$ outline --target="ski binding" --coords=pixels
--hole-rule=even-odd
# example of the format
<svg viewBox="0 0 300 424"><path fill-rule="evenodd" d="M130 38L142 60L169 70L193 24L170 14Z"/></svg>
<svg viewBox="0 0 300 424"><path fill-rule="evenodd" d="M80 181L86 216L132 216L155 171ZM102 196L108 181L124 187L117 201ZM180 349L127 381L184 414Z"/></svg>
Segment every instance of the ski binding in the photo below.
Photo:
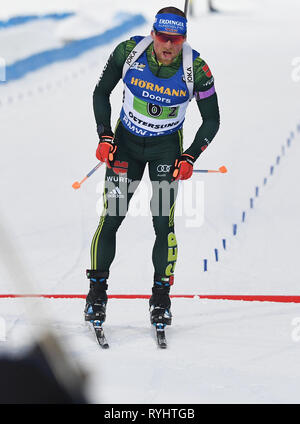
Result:
<svg viewBox="0 0 300 424"><path fill-rule="evenodd" d="M102 325L102 323L101 321L93 320L94 321L90 321L92 325L95 332L96 337L99 344L103 349L105 349L109 348L109 345L106 339Z"/></svg>
<svg viewBox="0 0 300 424"><path fill-rule="evenodd" d="M163 349L167 348L167 342L165 334L165 326L166 325L157 323L156 325L155 323L156 334L158 346L159 348Z"/></svg>

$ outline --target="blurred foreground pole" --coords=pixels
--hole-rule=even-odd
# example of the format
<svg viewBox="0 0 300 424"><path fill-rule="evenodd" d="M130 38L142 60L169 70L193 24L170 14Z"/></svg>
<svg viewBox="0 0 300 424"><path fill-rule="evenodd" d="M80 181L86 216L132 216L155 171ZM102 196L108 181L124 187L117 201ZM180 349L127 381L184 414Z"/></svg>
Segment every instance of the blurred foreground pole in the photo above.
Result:
<svg viewBox="0 0 300 424"><path fill-rule="evenodd" d="M33 334L35 341L30 351L26 354L17 358L13 358L9 355L0 357L0 403L28 403L32 404L39 403L87 403L83 392L86 376L72 358L71 361L56 337L51 330L51 321L47 317L47 312L42 306L39 299L26 298L23 302L26 314L33 328ZM19 294L37 293L34 286L32 276L18 253L7 232L7 225L1 215L0 224L0 255L1 261L6 268Z"/></svg>

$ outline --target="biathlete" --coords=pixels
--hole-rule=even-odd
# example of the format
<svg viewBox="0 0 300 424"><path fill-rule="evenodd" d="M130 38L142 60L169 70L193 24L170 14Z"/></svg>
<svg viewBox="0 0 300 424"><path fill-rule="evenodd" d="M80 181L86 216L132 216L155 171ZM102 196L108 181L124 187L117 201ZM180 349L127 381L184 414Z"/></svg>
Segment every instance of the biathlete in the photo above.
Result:
<svg viewBox="0 0 300 424"><path fill-rule="evenodd" d="M187 31L187 20L184 12L174 7L165 7L158 12L150 35L145 37L136 36L119 44L112 53L94 90L93 103L99 141L96 153L97 158L107 165L104 194L104 209L97 229L91 242L91 269L87 270L87 276L90 281L90 289L86 299L85 319L90 321L97 320L102 324L105 320L106 314L108 280L110 267L115 256L116 242L116 233L126 214L130 200L142 177L147 163L153 191L151 206L154 230L156 235L152 256L154 271L152 293L149 304L151 324L170 325L172 317L169 293L174 280L174 274L177 256L177 243L174 230L174 212L178 181L192 177L194 163L212 141L219 128L219 108L212 74L209 67L197 51L193 50L186 41ZM189 147L183 151L183 142L182 129L188 104L194 97L202 118L202 123ZM112 91L121 78L124 84L123 102L119 120L113 133L111 126L111 107L109 98ZM168 196L160 195L161 186L164 182L170 185Z"/></svg>

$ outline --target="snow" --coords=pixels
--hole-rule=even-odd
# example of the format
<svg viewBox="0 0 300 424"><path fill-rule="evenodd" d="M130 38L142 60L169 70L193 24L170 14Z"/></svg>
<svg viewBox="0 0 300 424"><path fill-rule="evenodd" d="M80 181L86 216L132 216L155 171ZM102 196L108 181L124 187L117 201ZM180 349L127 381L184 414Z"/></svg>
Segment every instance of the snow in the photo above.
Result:
<svg viewBox="0 0 300 424"><path fill-rule="evenodd" d="M196 17L189 19L189 41L208 63L215 77L221 113L221 128L216 138L197 163L197 169L216 168L225 164L229 172L225 174L195 174L192 179L204 185L204 217L202 226L188 228L186 215L176 217L176 229L179 251L173 294L210 294L299 295L298 247L300 203L298 193L300 135L296 128L299 123L300 84L292 77L293 61L299 54L298 18L300 7L297 1L222 0L214 3L223 13L208 15L201 2L195 4ZM41 299L41 305L53 318L53 330L69 351L90 373L89 396L93 403L298 403L299 343L293 336L293 324L299 315L299 307L295 304L194 299L172 299L173 323L167 330L169 349L158 351L149 321L147 300L109 300L106 334L111 346L110 351L101 351L83 321L84 299ZM18 81L0 85L0 120L2 153L0 159L1 221L5 223L18 252L25 260L40 293L87 293L88 285L84 270L89 267L90 243L98 222L104 171L101 167L76 193L70 188L73 182L81 179L96 165L94 153L97 141L92 106L92 92L107 59L115 45L126 37L122 36L73 60L55 64L30 74ZM122 2L67 0L46 2L2 0L0 18L5 20L14 15L74 11L78 15L63 22L36 22L0 31L0 54L8 63L47 48L58 46L66 39L74 39L97 33L107 29L111 20L123 13L143 13L148 23L135 29L133 34L145 34L149 32L155 11L170 3L155 0L149 6L136 1ZM117 255L112 267L109 294L150 294L153 273L151 254L154 237L150 215L134 217L129 214L118 233ZM0 344L0 349L18 349L31 343L26 330L30 328L22 300L0 298L0 313L7 326L7 341ZM184 129L185 147L191 142L199 122L199 114L195 104L190 104ZM9 262L0 264L0 295L18 291L6 268L16 265L13 256ZM122 88L120 83L111 97L113 108L112 121L116 122L119 113ZM203 259L208 259L208 272L203 272ZM219 249L219 262L214 259L214 248ZM237 224L237 235L232 234L232 224ZM184 198L188 183L180 188ZM254 199L254 209L249 206L250 196ZM227 248L225 252L221 244L224 237ZM174 6L183 7L182 2L174 1ZM255 186L259 186L259 197L255 196ZM243 210L246 214L245 222L241 221ZM145 174L145 191L149 181ZM0 241L0 251L6 248ZM272 164L275 172L269 175Z"/></svg>
<svg viewBox="0 0 300 424"><path fill-rule="evenodd" d="M83 299L64 300L60 299L42 299L43 307L53 315L52 329L70 353L90 374L87 390L91 402L108 404L133 403L141 404L184 403L299 403L298 383L299 379L299 345L292 338L292 320L299 312L299 306L292 304L284 304L253 302L240 302L188 299L173 299L174 323L167 331L169 346L167 350L159 350L156 346L154 331L149 324L146 300L127 300L111 299L108 307L109 321L106 326L106 334L111 349L101 350L95 342L94 335L82 320ZM13 348L24 345L24 331L27 327L22 316L22 305L20 299L5 300L3 313L9 318L8 337Z"/></svg>

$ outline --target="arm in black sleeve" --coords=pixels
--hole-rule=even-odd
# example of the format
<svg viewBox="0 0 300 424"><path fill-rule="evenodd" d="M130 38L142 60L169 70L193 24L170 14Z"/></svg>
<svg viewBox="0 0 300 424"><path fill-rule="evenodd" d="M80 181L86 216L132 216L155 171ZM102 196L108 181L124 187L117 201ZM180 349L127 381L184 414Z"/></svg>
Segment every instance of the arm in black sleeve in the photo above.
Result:
<svg viewBox="0 0 300 424"><path fill-rule="evenodd" d="M184 152L190 155L197 159L200 155L207 147L213 139L218 131L220 124L220 119L218 103L217 96L215 92L213 95L205 99L197 101L197 105L201 115L203 121L195 136L193 143L192 142L191 146Z"/></svg>
<svg viewBox="0 0 300 424"><path fill-rule="evenodd" d="M109 58L105 66L101 76L95 88L93 95L93 104L94 114L97 126L103 125L106 133L111 131L111 112L110 95L122 76L122 71L126 56L125 48L126 46L126 41L117 46Z"/></svg>
<svg viewBox="0 0 300 424"><path fill-rule="evenodd" d="M185 152L197 159L212 141L218 131L220 124L220 119L217 95L215 91L214 78L207 63L199 56L194 62L194 74L195 78L194 89L195 98L202 118L202 124L196 134L193 142L189 148Z"/></svg>

